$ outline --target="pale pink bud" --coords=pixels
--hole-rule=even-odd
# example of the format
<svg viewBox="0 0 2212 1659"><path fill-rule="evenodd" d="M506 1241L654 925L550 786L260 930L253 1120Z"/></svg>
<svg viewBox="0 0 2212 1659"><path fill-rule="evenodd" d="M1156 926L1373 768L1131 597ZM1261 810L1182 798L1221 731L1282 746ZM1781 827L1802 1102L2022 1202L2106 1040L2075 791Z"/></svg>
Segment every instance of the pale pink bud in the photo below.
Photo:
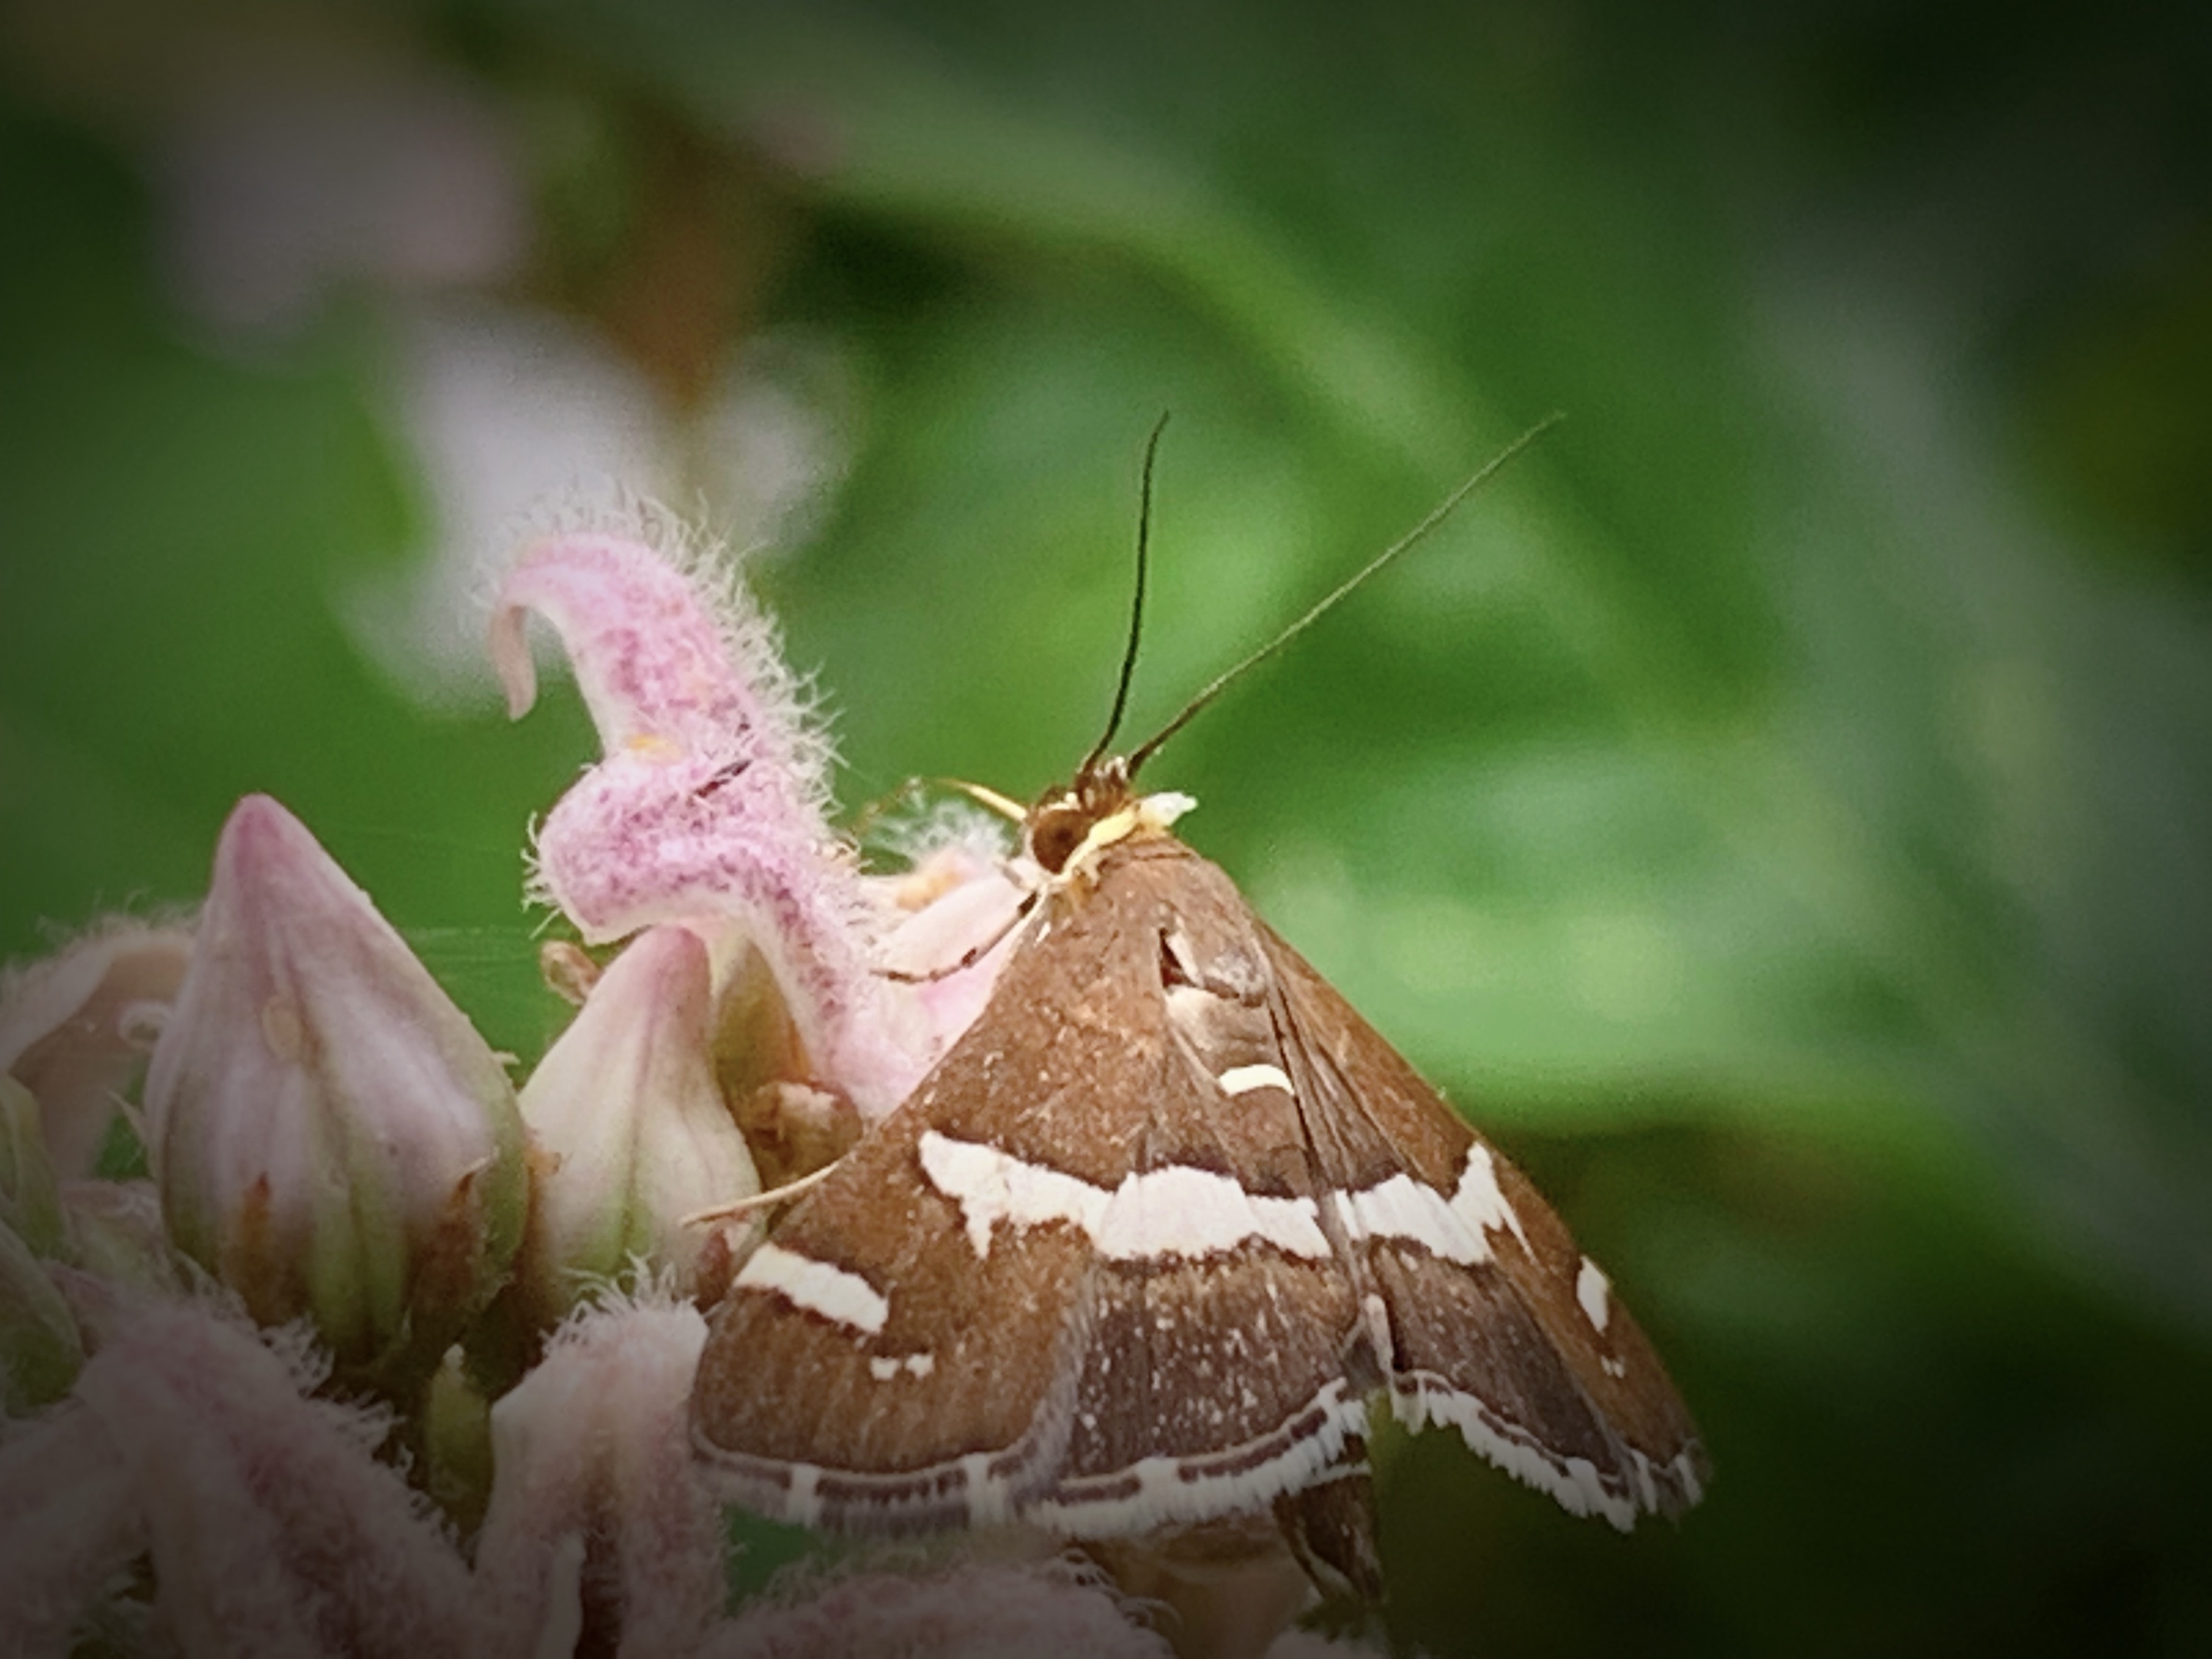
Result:
<svg viewBox="0 0 2212 1659"><path fill-rule="evenodd" d="M507 576L492 620L491 652L518 716L534 699L535 674L522 631L526 611L543 614L565 642L605 754L547 815L537 838L538 884L591 941L609 941L661 922L683 921L709 941L719 987L756 950L768 963L800 1042L806 1079L838 1088L872 1117L887 1112L913 1086L927 1060L927 1041L913 1008L872 971L875 915L854 862L823 818L827 744L803 716L796 688L768 626L731 583L715 592L641 543L611 535L569 534L532 548Z"/></svg>
<svg viewBox="0 0 2212 1659"><path fill-rule="evenodd" d="M709 963L704 945L685 928L662 926L640 934L602 974L579 1014L544 1056L520 1094L520 1109L539 1152L532 1212L520 1273L540 1316L565 1310L592 1279L615 1279L635 1261L672 1273L687 1294L708 1230L683 1224L686 1215L759 1192L760 1183L745 1139L719 1090L710 1051Z"/></svg>
<svg viewBox="0 0 2212 1659"><path fill-rule="evenodd" d="M192 941L188 931L124 920L96 928L52 957L12 969L0 984L0 1070L23 1084L40 1103L45 1142L59 1176L88 1175L120 1102L135 1083L185 975Z"/></svg>
<svg viewBox="0 0 2212 1659"><path fill-rule="evenodd" d="M497 1059L387 923L302 826L272 799L245 799L224 828L190 969L153 1059L145 1097L149 1147L172 1241L238 1291L254 1317L270 1324L311 1314L322 1338L349 1367L428 1366L502 1283L521 1232L526 1197L522 1129L511 1086Z"/></svg>
<svg viewBox="0 0 2212 1659"><path fill-rule="evenodd" d="M720 1611L724 1592L721 1512L695 1469L690 1451L688 1397L706 1326L690 1304L642 1305L620 1301L580 1314L556 1334L543 1360L491 1410L495 1478L476 1557L481 1652L495 1656L556 1653L688 1654Z"/></svg>

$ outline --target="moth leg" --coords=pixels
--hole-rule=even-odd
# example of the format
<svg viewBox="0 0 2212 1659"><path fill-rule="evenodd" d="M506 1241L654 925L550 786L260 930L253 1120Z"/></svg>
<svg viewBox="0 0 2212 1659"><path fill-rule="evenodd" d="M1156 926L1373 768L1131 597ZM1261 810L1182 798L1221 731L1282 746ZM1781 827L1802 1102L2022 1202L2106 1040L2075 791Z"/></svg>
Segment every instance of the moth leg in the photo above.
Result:
<svg viewBox="0 0 2212 1659"><path fill-rule="evenodd" d="M1008 919L987 939L969 948L955 962L928 969L915 971L885 968L878 970L881 976L896 983L911 985L932 983L952 976L975 966L1026 921L1034 911L1042 890L1033 889L1024 894Z"/></svg>

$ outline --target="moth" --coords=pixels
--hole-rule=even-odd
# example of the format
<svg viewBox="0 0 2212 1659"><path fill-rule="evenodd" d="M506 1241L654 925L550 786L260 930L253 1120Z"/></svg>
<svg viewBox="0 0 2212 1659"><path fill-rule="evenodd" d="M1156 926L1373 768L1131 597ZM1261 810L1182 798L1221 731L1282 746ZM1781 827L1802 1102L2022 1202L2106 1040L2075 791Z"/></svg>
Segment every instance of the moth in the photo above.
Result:
<svg viewBox="0 0 2212 1659"><path fill-rule="evenodd" d="M1139 768L1199 707L1439 520L1534 431L1267 647L1216 681L1164 731L1123 758L1106 753L1127 697L1137 624L1107 732L1069 784L1027 811L1023 845L1038 888L987 1007L907 1101L804 1198L742 1267L714 1313L691 1401L695 1451L726 1498L785 1522L855 1533L1024 1523L1084 1543L1278 1528L1318 1583L1376 1598L1365 1443L1378 1401L1410 1429L1435 1424L1568 1509L1627 1528L1644 1512L1676 1516L1699 1500L1710 1465L1691 1418L1646 1337L1544 1199L1172 827L1188 798L1136 791Z"/></svg>

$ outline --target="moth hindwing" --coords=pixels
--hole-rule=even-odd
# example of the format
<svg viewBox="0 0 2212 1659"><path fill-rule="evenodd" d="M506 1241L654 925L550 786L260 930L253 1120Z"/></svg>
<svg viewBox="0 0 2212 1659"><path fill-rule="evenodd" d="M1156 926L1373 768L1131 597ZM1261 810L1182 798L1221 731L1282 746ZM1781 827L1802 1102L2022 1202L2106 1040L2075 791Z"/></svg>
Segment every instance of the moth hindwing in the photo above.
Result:
<svg viewBox="0 0 2212 1659"><path fill-rule="evenodd" d="M842 1531L1027 1522L1079 1540L1127 1537L1297 1507L1350 1477L1364 1504L1368 1402L1380 1393L1402 1423L1449 1425L1478 1453L1576 1511L1628 1527L1641 1512L1677 1513L1698 1500L1708 1463L1690 1418L1645 1337L1547 1205L1311 967L1252 913L1225 875L1183 844L1110 761L1030 814L1027 840L1046 886L985 1010L912 1096L801 1203L744 1267L714 1316L692 1401L695 1446L726 1497L775 1518Z"/></svg>

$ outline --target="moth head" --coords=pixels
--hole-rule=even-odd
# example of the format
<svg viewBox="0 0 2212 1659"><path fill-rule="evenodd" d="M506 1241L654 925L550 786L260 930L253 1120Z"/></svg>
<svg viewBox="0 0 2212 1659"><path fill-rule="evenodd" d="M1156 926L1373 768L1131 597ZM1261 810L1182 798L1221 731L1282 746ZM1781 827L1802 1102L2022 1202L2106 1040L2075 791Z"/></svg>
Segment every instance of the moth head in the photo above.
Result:
<svg viewBox="0 0 2212 1659"><path fill-rule="evenodd" d="M1048 792L1028 811L1024 825L1024 845L1030 857L1049 875L1060 875L1096 826L1131 807L1136 800L1127 764L1120 757L1108 757L1095 763L1087 763L1066 788Z"/></svg>
<svg viewBox="0 0 2212 1659"><path fill-rule="evenodd" d="M1147 839L1167 836L1178 818L1196 804L1193 797L1173 791L1139 796L1132 783L1129 767L1118 757L1085 769L1066 790L1046 794L1028 813L1024 821L1024 841L1029 857L1050 876L1067 880L1095 872L1095 862L1104 849L1133 839Z"/></svg>

